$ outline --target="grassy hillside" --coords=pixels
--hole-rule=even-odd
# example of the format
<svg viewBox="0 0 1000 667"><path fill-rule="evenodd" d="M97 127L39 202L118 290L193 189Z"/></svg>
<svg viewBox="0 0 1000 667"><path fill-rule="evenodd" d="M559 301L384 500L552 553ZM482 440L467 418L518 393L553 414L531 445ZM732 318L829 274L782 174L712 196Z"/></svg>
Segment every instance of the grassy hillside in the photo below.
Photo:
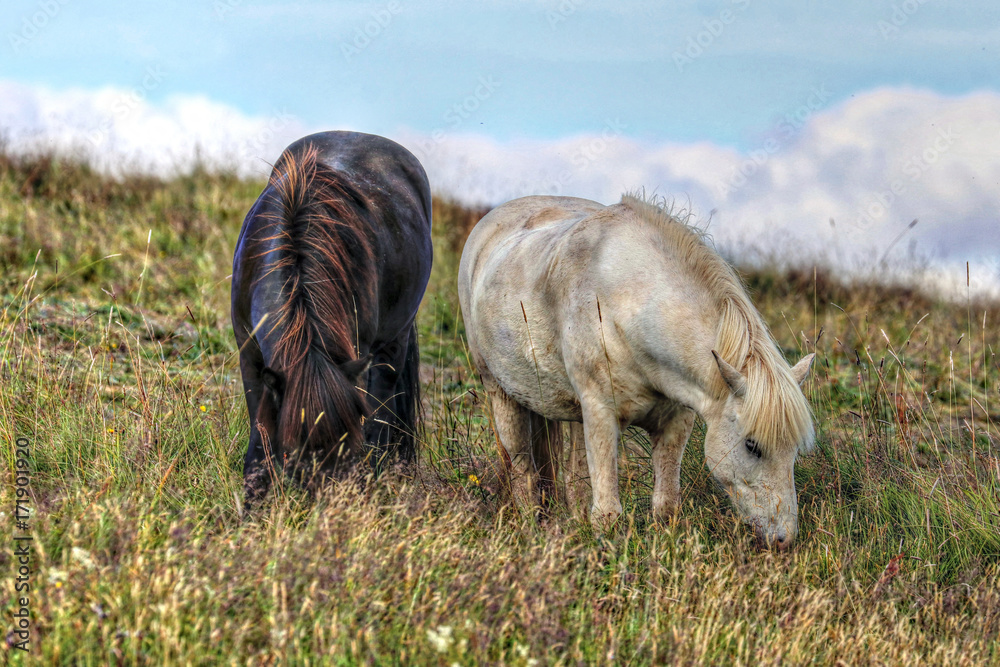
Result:
<svg viewBox="0 0 1000 667"><path fill-rule="evenodd" d="M817 414L818 448L797 466L801 527L799 543L788 554L758 553L707 475L698 425L683 465L684 514L670 526L650 524L648 447L641 432L631 433L621 475L627 517L616 534L603 539L563 512L538 525L496 502L496 440L486 427L481 394L465 357L454 282L462 241L481 213L435 201L435 268L420 315L426 426L418 470L393 472L365 485L347 479L314 500L286 485L257 517L241 521L241 460L249 429L228 318L231 257L239 224L263 184L198 172L166 182L143 176L116 183L68 161L0 157L0 424L5 482L0 489L0 519L14 531L16 437L29 439L32 643L27 656L8 647L6 657L23 664L401 664L758 663L1000 664L1000 370L996 357L1000 303L946 304L904 287L839 284L820 270L788 274L758 271L746 276L756 302L790 360L815 350L819 360L805 390ZM6 629L18 607L13 549L0 550L0 604Z"/></svg>

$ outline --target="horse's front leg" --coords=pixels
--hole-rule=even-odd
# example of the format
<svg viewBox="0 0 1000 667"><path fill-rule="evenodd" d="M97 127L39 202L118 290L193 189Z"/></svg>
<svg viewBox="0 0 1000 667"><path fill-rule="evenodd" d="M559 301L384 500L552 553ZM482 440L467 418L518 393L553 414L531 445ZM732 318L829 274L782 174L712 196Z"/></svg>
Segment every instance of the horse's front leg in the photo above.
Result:
<svg viewBox="0 0 1000 667"><path fill-rule="evenodd" d="M677 513L680 507L680 470L683 453L694 424L695 414L691 409L681 407L665 415L650 433L652 448L651 454L654 471L654 486L652 500L653 515L656 520L665 521Z"/></svg>
<svg viewBox="0 0 1000 667"><path fill-rule="evenodd" d="M592 490L591 521L596 530L603 531L611 527L618 519L622 512L618 484L618 445L620 429L614 408L600 404L590 404L581 400L587 461Z"/></svg>

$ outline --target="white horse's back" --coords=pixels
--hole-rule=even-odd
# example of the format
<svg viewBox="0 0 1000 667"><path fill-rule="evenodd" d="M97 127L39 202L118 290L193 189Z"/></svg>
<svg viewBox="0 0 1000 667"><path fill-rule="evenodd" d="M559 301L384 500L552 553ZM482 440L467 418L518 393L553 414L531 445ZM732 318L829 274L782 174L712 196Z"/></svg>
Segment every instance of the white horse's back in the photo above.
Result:
<svg viewBox="0 0 1000 667"><path fill-rule="evenodd" d="M683 362L686 351L698 345L708 359L718 318L708 302L708 291L678 267L681 263L658 243L659 230L636 215L625 203L608 206L584 199L546 196L517 199L492 210L474 229L465 246L459 273L459 293L471 351L506 392L546 418L582 421L578 395L590 385L604 394L611 394L610 378L629 386L622 389L623 409L630 408L621 416L633 422L649 401L637 404L638 395L660 390L649 382L673 384L674 367ZM668 364L664 377L649 378L649 361ZM663 337L664 327L673 335Z"/></svg>

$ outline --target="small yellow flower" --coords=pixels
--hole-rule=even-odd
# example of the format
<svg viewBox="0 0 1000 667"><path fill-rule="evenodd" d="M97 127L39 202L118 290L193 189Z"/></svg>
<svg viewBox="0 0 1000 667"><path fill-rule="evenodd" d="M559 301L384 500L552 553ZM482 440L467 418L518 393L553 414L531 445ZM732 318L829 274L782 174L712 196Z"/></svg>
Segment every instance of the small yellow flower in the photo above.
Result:
<svg viewBox="0 0 1000 667"><path fill-rule="evenodd" d="M109 434L113 434L115 431L115 429L113 428L108 428L107 431Z"/></svg>
<svg viewBox="0 0 1000 667"><path fill-rule="evenodd" d="M205 405L201 405L200 408L201 411L203 412L207 412L207 408Z"/></svg>
<svg viewBox="0 0 1000 667"><path fill-rule="evenodd" d="M480 482L478 478L475 474L471 474L468 476L468 480L473 484L478 486Z"/></svg>

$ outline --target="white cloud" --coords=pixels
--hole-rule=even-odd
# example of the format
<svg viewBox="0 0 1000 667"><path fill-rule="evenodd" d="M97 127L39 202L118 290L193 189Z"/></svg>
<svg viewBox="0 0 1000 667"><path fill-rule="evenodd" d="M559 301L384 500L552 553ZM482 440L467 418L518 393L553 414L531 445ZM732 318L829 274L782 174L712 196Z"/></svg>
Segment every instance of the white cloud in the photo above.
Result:
<svg viewBox="0 0 1000 667"><path fill-rule="evenodd" d="M210 166L230 166L243 175L267 176L269 165L287 144L306 133L302 123L286 110L276 109L270 116L248 116L233 108L201 96L172 96L161 104L152 104L147 99L165 75L151 67L139 85L132 89L104 88L96 91L77 89L58 91L15 83L0 81L0 98L6 102L0 110L0 125L13 151L52 150L81 157L112 173L135 169L167 174L188 168L197 156Z"/></svg>
<svg viewBox="0 0 1000 667"><path fill-rule="evenodd" d="M717 241L730 246L776 248L787 252L786 261L822 256L840 267L874 266L884 256L893 261L906 256L913 242L918 256L932 260L938 268L933 280L946 292L965 294L965 261L972 263L972 283L983 289L1000 287L1000 95L986 91L955 98L912 89L879 89L858 95L836 107L814 111L806 117L781 120L763 135L760 145L743 153L713 144L649 144L621 135L580 137L508 145L481 137L453 135L433 144L414 135L411 139L438 189L469 201L495 202L532 193L572 194L611 203L624 191L641 187L692 205L704 219L713 210L711 229Z"/></svg>
<svg viewBox="0 0 1000 667"><path fill-rule="evenodd" d="M953 98L926 91L895 88L867 91L833 108L820 108L796 119L783 119L764 132L759 146L743 152L709 143L649 143L626 136L627 129L611 118L601 132L558 139L500 141L477 134L447 134L436 139L403 130L396 139L413 150L426 167L435 190L467 202L495 203L523 195L541 193L575 195L612 203L625 191L644 188L690 206L705 220L712 210L711 232L722 245L778 248L790 263L823 255L839 266L856 265L857 258L903 257L913 241L919 254L931 257L940 269L933 279L949 289L965 288L964 262L973 263L973 284L996 289L1000 279L1000 95L986 91ZM0 122L14 151L40 146L83 155L110 171L144 167L164 174L188 166L197 152L209 164L234 166L240 174L264 176L284 145L313 130L278 108L272 116L251 116L198 95L173 97L158 105L146 100L158 84L155 70L135 89L70 90L58 91L0 81Z"/></svg>

